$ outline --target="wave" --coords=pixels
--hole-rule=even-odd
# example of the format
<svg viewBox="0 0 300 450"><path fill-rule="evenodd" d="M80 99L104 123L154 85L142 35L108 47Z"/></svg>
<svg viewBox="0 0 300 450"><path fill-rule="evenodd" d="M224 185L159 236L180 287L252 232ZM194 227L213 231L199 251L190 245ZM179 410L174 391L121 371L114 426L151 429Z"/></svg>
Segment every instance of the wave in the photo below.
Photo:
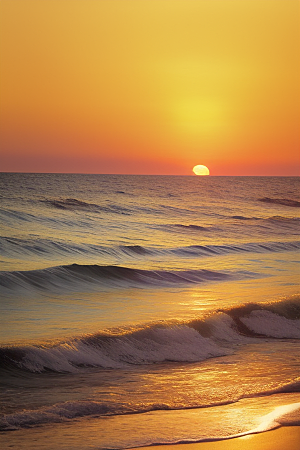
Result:
<svg viewBox="0 0 300 450"><path fill-rule="evenodd" d="M53 240L38 238L28 238L26 239L4 236L0 238L0 246L1 254L9 257L16 256L20 258L31 255L51 258L57 255L62 256L77 255L85 255L89 254L97 256L110 256L116 258L120 258L126 256L132 257L148 255L156 251L137 245L125 245L113 247L106 247L101 245L70 242L62 240Z"/></svg>
<svg viewBox="0 0 300 450"><path fill-rule="evenodd" d="M221 233L226 231L227 226L227 233L232 231L231 227L234 226L235 231L238 231L245 235L254 231L265 234L269 238L273 235L277 236L281 235L284 236L287 232L291 236L299 236L300 232L300 217L289 217L279 216L261 217L237 215L229 216L229 222L227 219L224 229L223 227L219 229Z"/></svg>
<svg viewBox="0 0 300 450"><path fill-rule="evenodd" d="M298 217L292 217L276 216L272 216L266 219L266 220L278 222L282 223L283 222L288 223L292 223L299 224L300 220L300 218Z"/></svg>
<svg viewBox="0 0 300 450"><path fill-rule="evenodd" d="M299 224L300 226L300 218L294 217L293 217L272 216L264 220L264 224L266 224L269 226L269 230L273 229L274 226L278 229L284 232L289 232L290 234L299 235L300 229Z"/></svg>
<svg viewBox="0 0 300 450"><path fill-rule="evenodd" d="M66 421L73 419L94 416L110 416L130 414L140 414L152 411L175 410L167 404L140 404L132 405L124 403L108 403L93 401L69 401L48 406L41 407L33 410L25 410L18 412L7 414L0 418L0 431L7 431L16 430L20 428L26 428L47 423L54 423ZM300 424L299 416L300 406L300 402L275 408L275 411L261 418L261 423L257 428L241 434L242 435L266 431L279 426L296 425ZM209 405L209 407L220 406L235 403L241 399L234 399L236 400ZM177 409L198 409L203 406L198 406L175 408ZM252 397L260 397L261 393L257 393ZM274 392L270 391L270 395L277 393L276 388Z"/></svg>
<svg viewBox="0 0 300 450"><path fill-rule="evenodd" d="M286 301L264 304L251 303L238 307L234 307L227 311L225 311L234 321L236 327L242 335L252 336L277 338L300 339L300 297L296 295L293 299Z"/></svg>
<svg viewBox="0 0 300 450"><path fill-rule="evenodd" d="M170 249L169 251L178 255L200 256L217 255L223 255L235 253L242 253L246 252L257 253L276 252L291 251L295 251L300 249L300 242L296 241L289 242L273 242L251 243L239 244L217 245L206 245L202 246L198 245L191 246L174 249Z"/></svg>
<svg viewBox="0 0 300 450"><path fill-rule="evenodd" d="M124 368L134 365L146 365L165 362L195 362L226 355L233 354L236 344L240 345L266 338L295 339L300 339L300 296L280 302L263 304L250 304L225 310L219 310L205 318L187 322L155 323L139 327L129 332L125 329L121 329L113 334L105 333L99 333L78 337L53 344L39 344L28 346L0 347L0 359L2 368L10 370L24 370L28 372L42 372L49 371L66 373L78 372L95 367L100 368ZM288 388L294 390L299 388L299 383Z"/></svg>
<svg viewBox="0 0 300 450"><path fill-rule="evenodd" d="M254 217L247 217L239 215L235 215L230 217L237 220L258 220L258 218Z"/></svg>
<svg viewBox="0 0 300 450"><path fill-rule="evenodd" d="M269 216L271 217L260 217L250 216L250 217L239 215L235 215L230 217L231 221L229 223L230 226L233 222L236 228L237 225L242 225L241 231L244 235L251 231L256 229L260 232L265 232L269 238L272 234L279 235L283 235L287 233L287 232L291 235L300 235L300 217ZM228 220L227 225L228 227Z"/></svg>
<svg viewBox="0 0 300 450"><path fill-rule="evenodd" d="M107 205L100 205L93 203L91 203L74 198L63 198L61 199L51 199L39 200L44 204L50 207L57 209L71 211L82 211L100 213L114 213L126 215L133 215L133 210L122 206L111 203L107 203ZM136 212L140 212L148 214L161 214L162 212L169 211L179 213L192 213L191 209L185 209L177 207L173 207L170 205L159 204L156 208L139 206L135 205L134 210ZM121 194L125 194L125 191L118 191L115 193Z"/></svg>
<svg viewBox="0 0 300 450"><path fill-rule="evenodd" d="M101 245L94 244L69 242L64 240L34 239L24 239L4 236L0 238L0 246L1 254L10 257L24 258L32 255L42 257L46 257L51 260L56 256L85 256L90 255L100 257L109 257L119 261L128 257L133 258L147 256L157 257L179 256L204 257L216 255L224 255L234 253L243 253L248 252L261 253L272 252L295 251L300 249L300 241L280 242L269 242L220 245L199 245L171 248L160 248L146 247L138 245L125 245L113 247L108 247ZM189 225L191 230L203 231L201 227ZM282 219L283 224L287 223ZM204 231L208 230L203 227Z"/></svg>
<svg viewBox="0 0 300 450"><path fill-rule="evenodd" d="M57 217L41 215L39 211L35 210L35 214L26 212L19 210L4 209L0 209L0 223L11 228L18 229L21 225L22 227L24 222L32 222L36 224L44 224L51 227L65 227L72 228L77 227L81 228L83 227L86 229L91 226L90 222L81 214L80 217L72 218L71 216L67 217Z"/></svg>
<svg viewBox="0 0 300 450"><path fill-rule="evenodd" d="M61 209L71 211L87 211L99 213L101 212L122 214L125 215L131 215L132 211L127 208L122 207L118 205L110 204L107 206L101 206L93 203L89 203L75 198L68 198L64 199L51 199L41 200L41 202L49 206L57 209Z"/></svg>
<svg viewBox="0 0 300 450"><path fill-rule="evenodd" d="M160 442L151 443L151 446L169 445L188 444L206 442L211 442L222 441L231 439L236 438L243 437L268 431L278 428L282 426L300 426L300 403L297 402L276 407L273 411L260 418L261 423L256 428L246 431L228 435L215 437L195 439L184 439L179 441L167 442L166 441Z"/></svg>
<svg viewBox="0 0 300 450"><path fill-rule="evenodd" d="M281 224L284 223L288 223L298 225L300 221L300 218L296 217L273 216L271 216L266 218L256 217L250 217L239 215L230 216L230 218L237 220L246 221L253 221L272 222Z"/></svg>
<svg viewBox="0 0 300 450"><path fill-rule="evenodd" d="M68 401L70 402L59 403L51 406L39 408L32 410L26 410L19 412L4 415L0 420L0 431L8 431L49 423L54 423L61 422L72 419L93 416L106 416L143 413L158 410L164 410L171 409L166 405L162 404L142 405L135 407L128 404L111 404L94 401Z"/></svg>
<svg viewBox="0 0 300 450"><path fill-rule="evenodd" d="M266 197L262 198L257 199L261 202L275 204L292 207L300 207L300 202L293 199L274 198L273 198Z"/></svg>
<svg viewBox="0 0 300 450"><path fill-rule="evenodd" d="M155 251L145 247L138 245L129 245L127 246L120 246L119 249L126 254L131 256L134 255L147 255L155 253Z"/></svg>
<svg viewBox="0 0 300 450"><path fill-rule="evenodd" d="M85 201L74 198L63 198L61 199L51 199L39 200L44 204L50 207L57 209L71 211L82 211L98 213L111 213L127 215L131 215L135 212L139 212L149 214L159 214L167 212L165 211L172 212L190 214L194 213L190 209L175 207L174 206L161 204L156 207L158 208L139 206L135 205L133 210L116 204L110 203L105 204L107 205L99 205L94 203L90 203ZM117 194L127 194L123 191L116 191Z"/></svg>
<svg viewBox="0 0 300 450"><path fill-rule="evenodd" d="M222 356L231 353L230 349L222 347L209 338L203 336L194 328L186 324L174 324L172 325L155 324L142 327L132 332L118 335L100 334L89 335L56 344L51 346L41 344L37 346L2 347L0 351L2 368L14 368L32 372L42 372L49 371L67 373L77 372L91 367L106 368L125 368L132 365L146 365L164 362L195 362L218 356Z"/></svg>
<svg viewBox="0 0 300 450"><path fill-rule="evenodd" d="M33 289L43 291L76 291L88 288L92 289L104 287L109 288L121 288L150 286L155 287L177 286L189 284L197 284L205 282L225 280L230 278L249 277L254 276L249 272L239 272L232 274L207 270L163 271L165 270L146 270L117 266L85 265L73 264L71 265L52 267L40 270L0 272L0 286L3 294L18 291L25 293L27 291L31 292ZM134 250L140 252L139 248Z"/></svg>
<svg viewBox="0 0 300 450"><path fill-rule="evenodd" d="M26 213L22 211L10 210L1 208L0 211L0 220L5 223L7 222L8 224L12 222L12 223L21 221L22 222L27 222L35 220L37 218L32 214Z"/></svg>
<svg viewBox="0 0 300 450"><path fill-rule="evenodd" d="M170 225L170 227L174 227L179 228L184 230L199 231L214 231L217 229L214 227L206 227L194 224L185 225L183 224L173 224L175 225Z"/></svg>
<svg viewBox="0 0 300 450"><path fill-rule="evenodd" d="M27 427L49 423L54 423L75 418L85 417L95 415L109 415L127 413L126 408L122 411L121 407L113 407L113 405L107 405L103 403L92 401L78 401L72 402L68 402L56 404L52 406L34 409L35 410L26 410L19 412L7 414L0 418L0 431L9 431L18 429L23 427Z"/></svg>

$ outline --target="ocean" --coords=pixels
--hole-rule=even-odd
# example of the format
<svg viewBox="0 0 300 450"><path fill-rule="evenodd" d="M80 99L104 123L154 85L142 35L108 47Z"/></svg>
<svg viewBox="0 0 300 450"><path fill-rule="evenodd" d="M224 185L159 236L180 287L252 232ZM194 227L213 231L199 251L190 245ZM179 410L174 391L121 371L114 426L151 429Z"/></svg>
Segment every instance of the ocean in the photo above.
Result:
<svg viewBox="0 0 300 450"><path fill-rule="evenodd" d="M266 431L280 426L300 424L300 299L299 280L300 220L299 177L220 177L1 173L0 304L0 380L1 392L0 449L45 449L49 450L124 449L148 445L217 440Z"/></svg>

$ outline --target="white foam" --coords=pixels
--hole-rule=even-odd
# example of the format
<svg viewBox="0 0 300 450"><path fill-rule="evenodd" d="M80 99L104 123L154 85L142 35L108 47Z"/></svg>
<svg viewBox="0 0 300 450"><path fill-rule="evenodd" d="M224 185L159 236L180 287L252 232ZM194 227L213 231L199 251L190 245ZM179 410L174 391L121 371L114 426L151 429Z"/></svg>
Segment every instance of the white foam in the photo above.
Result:
<svg viewBox="0 0 300 450"><path fill-rule="evenodd" d="M293 338L300 339L300 320L292 320L276 314L269 311L255 310L250 313L247 317L239 318L248 328L256 333L262 334L266 336L280 338Z"/></svg>
<svg viewBox="0 0 300 450"><path fill-rule="evenodd" d="M196 330L187 326L178 326L176 327L152 329L150 333L137 342L134 336L130 336L127 342L129 346L128 350L134 350L134 357L136 361L143 362L161 362L166 360L171 361L186 361L191 362L203 360L212 357L225 355L229 352L215 343L210 339L202 337Z"/></svg>
<svg viewBox="0 0 300 450"><path fill-rule="evenodd" d="M236 331L235 327L235 323L233 319L227 314L219 312L215 314L207 319L206 318L206 322L209 326L212 332L213 337L223 343L237 343L246 342L253 339L243 336Z"/></svg>
<svg viewBox="0 0 300 450"><path fill-rule="evenodd" d="M194 329L187 326L175 326L173 327L161 327L145 329L140 332L122 336L103 339L99 337L93 341L75 340L52 347L30 347L25 350L25 357L19 362L19 366L23 367L33 372L41 372L48 369L60 372L78 372L82 366L92 367L115 368L124 367L128 364L149 364L166 361L194 362L213 357L226 355L232 351L220 346L211 339L203 337Z"/></svg>
<svg viewBox="0 0 300 450"><path fill-rule="evenodd" d="M60 422L77 417L81 417L93 415L101 415L111 413L115 413L115 411L110 409L108 405L102 403L91 401L79 401L73 402L60 403L52 406L39 408L35 410L24 410L20 412L5 415L0 420L0 430L11 430L38 424Z"/></svg>
<svg viewBox="0 0 300 450"><path fill-rule="evenodd" d="M39 348L33 347L26 350L26 355L19 364L21 366L33 372L41 372L48 369L58 372L78 372L80 366L114 368L120 368L125 366L119 361L115 361L100 350L92 346L79 341L64 343L52 348Z"/></svg>
<svg viewBox="0 0 300 450"><path fill-rule="evenodd" d="M261 418L261 422L259 426L250 432L257 433L267 431L281 426L296 425L300 425L300 403L294 403L292 404L280 406L276 408L270 413L266 415Z"/></svg>

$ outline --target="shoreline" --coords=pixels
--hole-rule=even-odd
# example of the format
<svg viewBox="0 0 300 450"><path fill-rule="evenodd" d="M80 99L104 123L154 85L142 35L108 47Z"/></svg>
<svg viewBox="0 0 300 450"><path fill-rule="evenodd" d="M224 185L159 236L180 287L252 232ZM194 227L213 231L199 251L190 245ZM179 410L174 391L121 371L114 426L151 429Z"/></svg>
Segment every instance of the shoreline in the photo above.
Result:
<svg viewBox="0 0 300 450"><path fill-rule="evenodd" d="M255 434L251 434L240 437L215 441L178 444L162 444L128 449L131 450L166 450L170 449L179 450L281 450L285 449L294 450L299 450L300 446L300 426L287 426Z"/></svg>

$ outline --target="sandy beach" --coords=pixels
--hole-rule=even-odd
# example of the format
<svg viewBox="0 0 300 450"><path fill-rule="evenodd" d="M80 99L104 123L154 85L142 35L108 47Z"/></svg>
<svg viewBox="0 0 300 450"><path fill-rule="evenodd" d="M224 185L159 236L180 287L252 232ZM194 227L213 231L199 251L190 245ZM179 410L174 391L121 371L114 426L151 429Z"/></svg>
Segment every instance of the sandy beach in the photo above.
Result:
<svg viewBox="0 0 300 450"><path fill-rule="evenodd" d="M187 444L167 445L154 446L155 450L165 450L169 449L180 450L299 450L300 446L300 427L294 426L283 427L267 432L231 439L219 441ZM149 449L154 447L141 447L139 450Z"/></svg>

